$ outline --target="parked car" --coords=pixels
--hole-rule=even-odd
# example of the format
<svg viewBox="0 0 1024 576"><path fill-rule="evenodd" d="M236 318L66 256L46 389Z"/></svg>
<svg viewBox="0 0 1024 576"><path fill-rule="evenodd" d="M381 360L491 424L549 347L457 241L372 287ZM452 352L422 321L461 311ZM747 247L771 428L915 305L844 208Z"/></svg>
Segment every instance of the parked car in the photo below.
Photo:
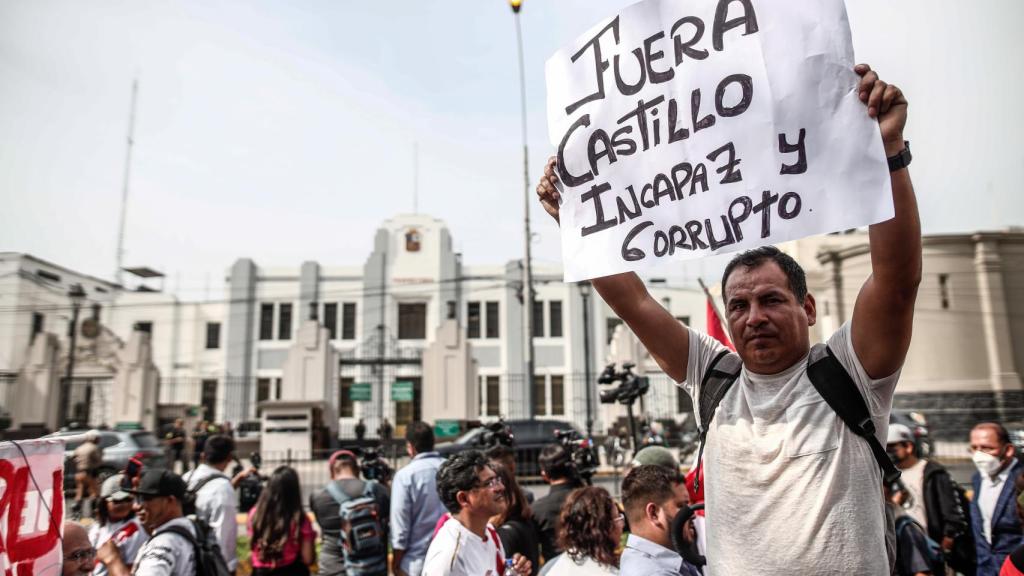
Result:
<svg viewBox="0 0 1024 576"><path fill-rule="evenodd" d="M914 435L916 452L919 457L924 458L929 457L932 453L932 442L930 437L926 419L922 413L907 410L893 409L890 415L890 424L902 424L908 427Z"/></svg>
<svg viewBox="0 0 1024 576"><path fill-rule="evenodd" d="M164 447L152 432L141 430L97 430L99 436L99 446L102 450L102 463L98 474L100 484L108 477L125 469L131 456L137 457L147 467L162 467L166 465L166 457ZM76 467L73 455L76 448L81 444L80 440L65 443L64 490L69 491L75 488L74 478ZM81 434L87 430L63 430L46 436L49 438L56 438Z"/></svg>
<svg viewBox="0 0 1024 576"><path fill-rule="evenodd" d="M555 434L556 430L578 430L571 422L560 420L540 420L519 419L504 421L511 428L515 443L517 476L539 476L540 472L538 463L539 455L544 446L559 442ZM469 449L482 449L488 428L481 426L469 430L451 442L438 444L435 449L443 456L447 457L452 454Z"/></svg>

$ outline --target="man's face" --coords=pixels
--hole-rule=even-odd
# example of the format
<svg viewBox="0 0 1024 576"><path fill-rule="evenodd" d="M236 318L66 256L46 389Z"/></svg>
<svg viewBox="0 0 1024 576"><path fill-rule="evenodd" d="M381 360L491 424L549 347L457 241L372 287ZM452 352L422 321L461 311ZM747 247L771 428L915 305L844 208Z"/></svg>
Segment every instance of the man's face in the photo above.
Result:
<svg viewBox="0 0 1024 576"><path fill-rule="evenodd" d="M89 541L86 531L81 528L73 530L65 530L62 549L63 559L62 576L90 575L95 565L95 550Z"/></svg>
<svg viewBox="0 0 1024 576"><path fill-rule="evenodd" d="M505 488L500 478L491 467L487 466L477 473L477 481L475 487L465 493L471 513L490 517L502 513L507 505L507 500L505 496Z"/></svg>
<svg viewBox="0 0 1024 576"><path fill-rule="evenodd" d="M998 436L995 431L990 428L976 428L970 432L970 447L972 451L979 451L987 453L1003 461L1008 456L1009 446L1000 442Z"/></svg>
<svg viewBox="0 0 1024 576"><path fill-rule="evenodd" d="M150 534L156 529L170 519L171 511L171 496L150 496L141 494L137 496L135 508L139 520Z"/></svg>
<svg viewBox="0 0 1024 576"><path fill-rule="evenodd" d="M803 302L798 302L790 288L787 277L775 261L767 261L754 268L738 267L730 274L725 288L726 302L726 317L736 349L748 370L760 374L775 374L790 367L806 354L809 348L808 327L815 323L815 309L813 297L808 294Z"/></svg>
<svg viewBox="0 0 1024 576"><path fill-rule="evenodd" d="M887 444L887 451L895 463L903 462L909 458L910 458L913 453L913 445L908 442L899 442L895 443Z"/></svg>

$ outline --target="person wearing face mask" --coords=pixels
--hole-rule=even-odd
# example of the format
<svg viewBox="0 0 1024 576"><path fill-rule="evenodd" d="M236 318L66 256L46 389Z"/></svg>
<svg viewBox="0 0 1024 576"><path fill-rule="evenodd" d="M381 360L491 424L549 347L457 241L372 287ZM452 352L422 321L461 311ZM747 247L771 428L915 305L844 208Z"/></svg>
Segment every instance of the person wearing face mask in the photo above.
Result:
<svg viewBox="0 0 1024 576"><path fill-rule="evenodd" d="M975 425L970 434L970 447L973 453L972 459L978 471L971 477L975 495L970 506L977 553L977 576L997 576L1006 557L1024 542L1024 531L1013 502L1014 484L1024 471L1024 467L1016 459L1016 447L1010 442L1007 430L1000 423L987 422Z"/></svg>
<svg viewBox="0 0 1024 576"><path fill-rule="evenodd" d="M104 481L100 491L100 499L96 514L97 520L89 529L88 536L90 542L95 549L99 549L108 541L113 541L126 564L130 567L138 552L149 536L133 511L134 497L122 488L123 474L116 474ZM106 566L99 562L92 572L93 576L105 576L108 572Z"/></svg>

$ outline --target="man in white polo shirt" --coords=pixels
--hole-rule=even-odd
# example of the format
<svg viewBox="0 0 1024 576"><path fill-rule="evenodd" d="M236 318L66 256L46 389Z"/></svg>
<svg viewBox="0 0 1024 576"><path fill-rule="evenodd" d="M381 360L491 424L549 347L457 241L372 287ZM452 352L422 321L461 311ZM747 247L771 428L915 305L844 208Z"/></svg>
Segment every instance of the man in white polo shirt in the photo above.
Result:
<svg viewBox="0 0 1024 576"><path fill-rule="evenodd" d="M488 522L489 518L502 512L507 504L504 486L484 455L480 451L470 450L453 456L440 467L437 477L437 490L442 502L452 515L438 531L428 549L422 574L426 576L494 576L501 574L505 563L505 554L495 528ZM531 562L520 554L514 554L513 564L517 574L531 574Z"/></svg>

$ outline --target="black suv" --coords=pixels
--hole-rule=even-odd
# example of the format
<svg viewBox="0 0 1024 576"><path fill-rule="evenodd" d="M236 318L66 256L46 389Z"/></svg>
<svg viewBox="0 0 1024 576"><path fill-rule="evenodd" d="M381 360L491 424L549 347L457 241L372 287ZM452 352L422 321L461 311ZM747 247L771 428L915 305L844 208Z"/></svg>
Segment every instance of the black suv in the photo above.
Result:
<svg viewBox="0 0 1024 576"><path fill-rule="evenodd" d="M511 429L515 442L517 476L539 476L540 472L538 461L540 452L545 445L559 443L555 434L556 430L578 430L571 422L560 420L541 420L518 419L514 420L506 420L505 424ZM435 449L444 457L468 449L482 449L485 436L488 430L484 425L469 430L451 442L438 444Z"/></svg>

